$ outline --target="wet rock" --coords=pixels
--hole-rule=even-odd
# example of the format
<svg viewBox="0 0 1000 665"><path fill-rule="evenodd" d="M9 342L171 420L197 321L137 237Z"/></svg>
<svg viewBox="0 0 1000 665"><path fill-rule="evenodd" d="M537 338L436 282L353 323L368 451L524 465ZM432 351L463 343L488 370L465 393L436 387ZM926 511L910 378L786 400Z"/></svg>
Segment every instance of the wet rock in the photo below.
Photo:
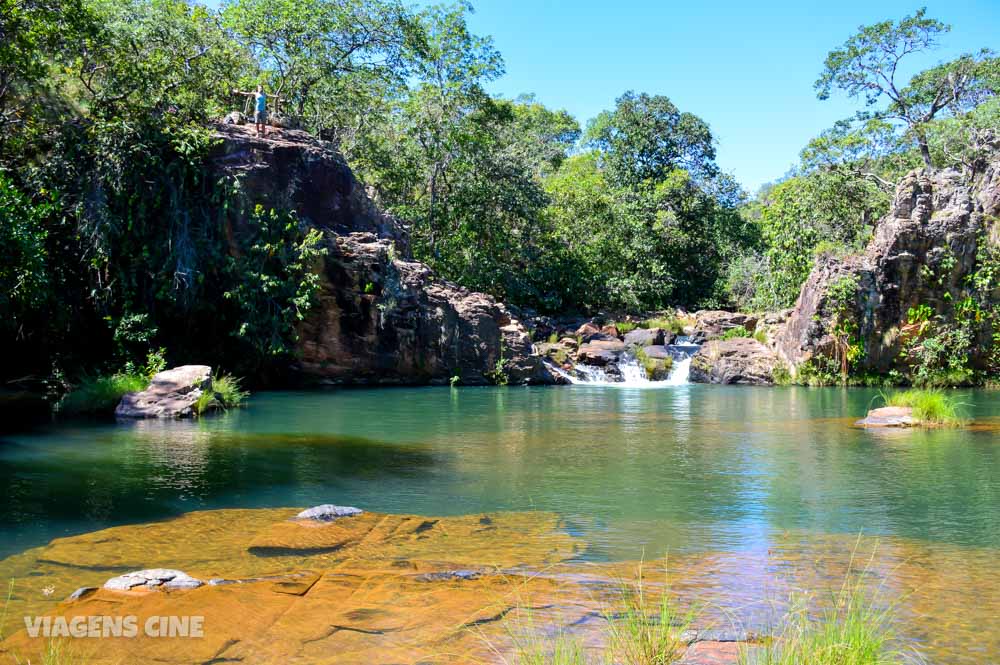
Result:
<svg viewBox="0 0 1000 665"><path fill-rule="evenodd" d="M858 426L869 427L911 427L920 425L920 421L913 417L913 410L909 407L883 407L870 410L865 418L854 423Z"/></svg>
<svg viewBox="0 0 1000 665"><path fill-rule="evenodd" d="M202 582L179 570L157 568L132 572L110 579L103 585L104 589L119 591L126 591L138 588L155 589L160 587L177 589L186 588L196 588L202 586Z"/></svg>
<svg viewBox="0 0 1000 665"><path fill-rule="evenodd" d="M596 339L582 345L577 352L577 360L582 363L601 367L609 365L617 362L625 349L624 343L618 340L602 339Z"/></svg>
<svg viewBox="0 0 1000 665"><path fill-rule="evenodd" d="M96 591L97 591L97 587L84 586L77 589L71 594L67 598L67 600L78 600L90 595Z"/></svg>
<svg viewBox="0 0 1000 665"><path fill-rule="evenodd" d="M648 358L660 360L672 359L673 357L668 348L664 345L652 345L643 347L642 352Z"/></svg>
<svg viewBox="0 0 1000 665"><path fill-rule="evenodd" d="M303 511L297 514L295 519L302 520L311 520L323 522L328 522L339 518L356 516L362 514L364 511L355 507L341 506L330 504L322 504Z"/></svg>
<svg viewBox="0 0 1000 665"><path fill-rule="evenodd" d="M229 125L242 125L246 124L247 120L246 116L242 112L234 111L224 116L222 123Z"/></svg>
<svg viewBox="0 0 1000 665"><path fill-rule="evenodd" d="M434 582L458 580L470 580L479 579L481 572L474 570L457 570L453 571L446 571L426 573L415 576L417 580L423 582Z"/></svg>
<svg viewBox="0 0 1000 665"><path fill-rule="evenodd" d="M624 343L626 347L661 345L669 343L666 339L666 334L662 328L648 328L650 329L637 328L627 333L624 337Z"/></svg>
<svg viewBox="0 0 1000 665"><path fill-rule="evenodd" d="M710 340L719 338L727 331L741 326L751 332L755 327L757 322L757 317L744 313L715 310L701 310L695 313L694 336L700 335L703 340Z"/></svg>
<svg viewBox="0 0 1000 665"><path fill-rule="evenodd" d="M773 385L772 373L777 364L777 358L774 353L754 339L744 338L735 338L730 340L713 340L705 344L692 358L689 377L691 382L700 383L731 384Z"/></svg>
<svg viewBox="0 0 1000 665"><path fill-rule="evenodd" d="M129 393L124 396L115 410L116 416L124 418L171 418L192 416L192 408L204 391L212 390L211 367L204 365L185 365L158 373L154 375L147 390L135 393Z"/></svg>

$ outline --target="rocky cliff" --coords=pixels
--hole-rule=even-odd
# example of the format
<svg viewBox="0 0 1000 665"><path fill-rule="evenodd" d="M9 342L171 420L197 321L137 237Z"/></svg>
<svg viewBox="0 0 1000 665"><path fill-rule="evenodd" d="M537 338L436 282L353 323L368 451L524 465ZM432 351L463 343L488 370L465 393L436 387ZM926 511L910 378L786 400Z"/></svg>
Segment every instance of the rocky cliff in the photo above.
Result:
<svg viewBox="0 0 1000 665"><path fill-rule="evenodd" d="M240 177L246 204L295 210L305 223L323 232L327 254L323 262L318 304L301 326L298 357L291 370L304 382L326 384L443 384L456 376L467 386L498 382L542 384L559 382L539 356L535 355L528 332L503 304L488 295L473 292L438 277L425 265L412 260L405 225L379 210L339 154L305 133L285 130L260 140L246 127L223 124L217 130L222 141L213 159L220 174Z"/></svg>
<svg viewBox="0 0 1000 665"><path fill-rule="evenodd" d="M971 278L980 267L982 250L998 243L997 217L1000 213L1000 154L995 155L978 174L970 176L951 169L935 171L915 170L899 182L890 212L877 223L872 239L862 256L821 258L802 288L797 302L784 327L776 334L776 349L780 358L794 370L816 356L837 357L850 342L858 349L857 370L882 373L903 368L908 360L901 351L914 326L911 308L921 308L931 320L946 322L954 319L957 304L970 296L989 303L1000 303L1000 293L975 290ZM978 325L971 343L970 368L981 369L992 346L990 325ZM850 324L837 331L838 320Z"/></svg>

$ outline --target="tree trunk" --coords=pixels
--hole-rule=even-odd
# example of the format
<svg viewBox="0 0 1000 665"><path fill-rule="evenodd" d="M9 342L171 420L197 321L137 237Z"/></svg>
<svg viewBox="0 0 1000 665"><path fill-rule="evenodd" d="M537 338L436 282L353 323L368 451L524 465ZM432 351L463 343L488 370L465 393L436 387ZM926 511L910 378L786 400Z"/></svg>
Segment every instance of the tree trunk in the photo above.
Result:
<svg viewBox="0 0 1000 665"><path fill-rule="evenodd" d="M922 133L918 138L921 156L927 168L931 169L933 166L926 136L925 137Z"/></svg>

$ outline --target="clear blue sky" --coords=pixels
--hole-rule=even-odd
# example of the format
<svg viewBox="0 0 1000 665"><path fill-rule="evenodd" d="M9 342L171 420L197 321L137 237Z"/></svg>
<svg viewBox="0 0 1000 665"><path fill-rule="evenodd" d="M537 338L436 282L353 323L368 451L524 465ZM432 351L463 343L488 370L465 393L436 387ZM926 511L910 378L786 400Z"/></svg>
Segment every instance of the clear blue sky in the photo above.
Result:
<svg viewBox="0 0 1000 665"><path fill-rule="evenodd" d="M963 52L989 47L1000 52L1000 0L901 2L896 0L780 1L618 0L474 0L475 12L469 20L475 34L492 35L506 62L506 75L492 85L491 92L509 97L532 92L547 106L566 109L582 123L612 105L617 96L628 89L666 95L682 110L697 114L709 123L718 141L718 161L723 169L733 173L749 192L785 174L806 142L837 120L852 115L857 106L840 96L824 102L816 99L813 87L827 52L843 43L862 24L904 17L926 3L929 15L954 27L942 41L942 47L920 63L920 69Z"/></svg>

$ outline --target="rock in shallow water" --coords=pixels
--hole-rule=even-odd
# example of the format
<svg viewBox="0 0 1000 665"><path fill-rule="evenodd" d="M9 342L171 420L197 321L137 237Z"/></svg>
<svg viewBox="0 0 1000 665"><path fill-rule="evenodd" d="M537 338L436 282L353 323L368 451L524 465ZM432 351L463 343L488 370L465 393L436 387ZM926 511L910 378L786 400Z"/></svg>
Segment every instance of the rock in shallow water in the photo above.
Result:
<svg viewBox="0 0 1000 665"><path fill-rule="evenodd" d="M855 425L866 427L910 427L919 425L920 421L913 417L913 410L909 407L883 407L870 410L865 418L856 422Z"/></svg>
<svg viewBox="0 0 1000 665"><path fill-rule="evenodd" d="M300 512L295 518L299 520L310 520L326 522L345 517L350 517L362 514L364 511L355 507L343 506L339 506L331 504L323 504Z"/></svg>
<svg viewBox="0 0 1000 665"><path fill-rule="evenodd" d="M185 365L157 373L152 379L148 388L144 391L125 394L115 411L116 416L126 418L168 418L192 416L192 408L204 391L212 389L211 367L204 365Z"/></svg>
<svg viewBox="0 0 1000 665"><path fill-rule="evenodd" d="M202 586L202 582L179 570L158 568L131 572L108 580L102 587L106 589L121 591L126 591L140 587L151 589L160 587L171 588L196 588Z"/></svg>

